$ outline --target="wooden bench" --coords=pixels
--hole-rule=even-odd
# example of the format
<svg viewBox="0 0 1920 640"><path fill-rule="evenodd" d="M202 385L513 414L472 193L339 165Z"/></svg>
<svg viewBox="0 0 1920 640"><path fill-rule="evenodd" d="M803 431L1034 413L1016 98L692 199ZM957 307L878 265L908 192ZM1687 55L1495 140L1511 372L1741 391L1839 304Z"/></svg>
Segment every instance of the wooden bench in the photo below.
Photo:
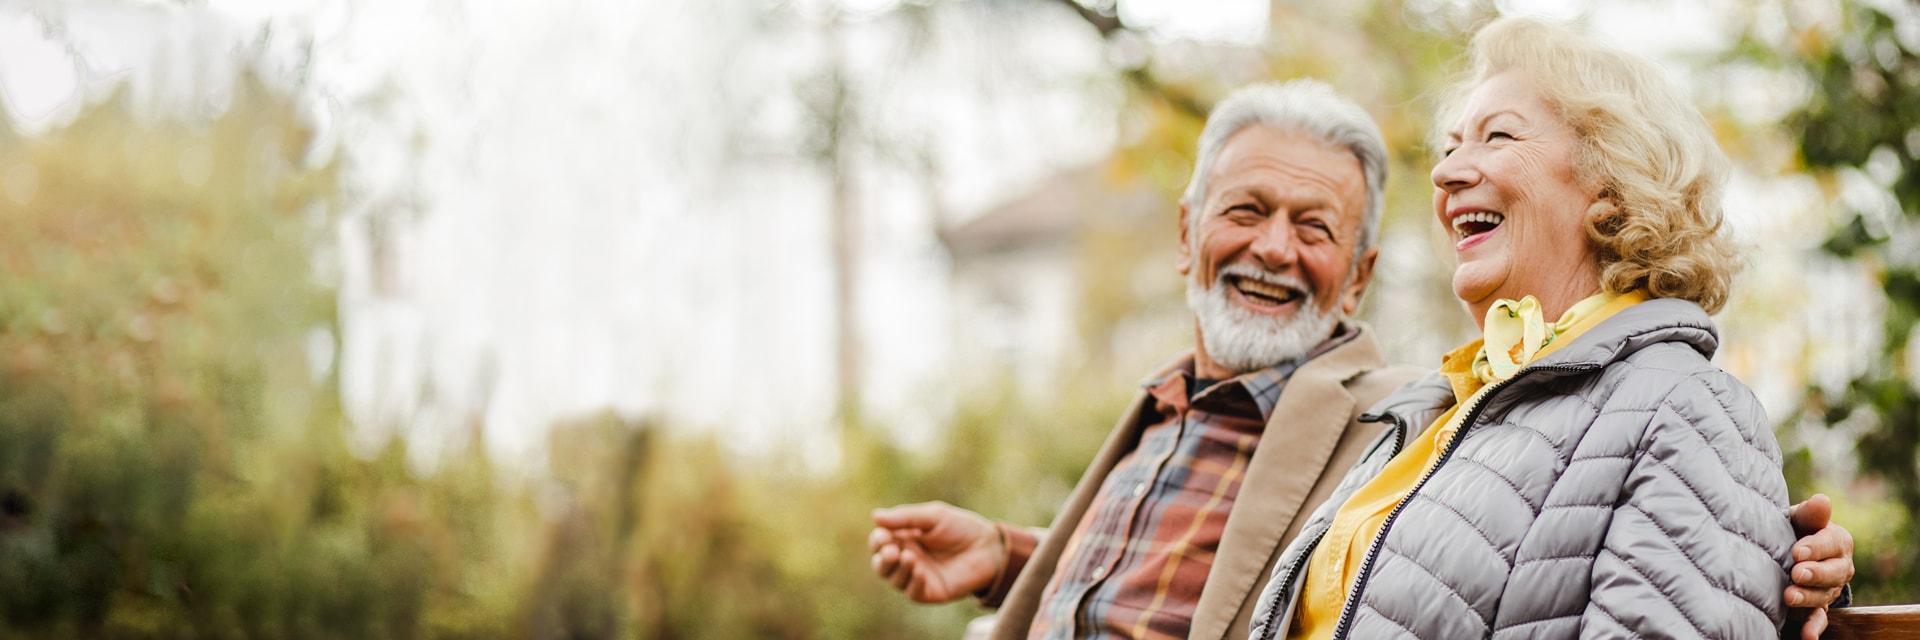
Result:
<svg viewBox="0 0 1920 640"><path fill-rule="evenodd" d="M1920 605L1888 605L1882 606L1847 607L1829 610L1829 626L1822 638L1836 640L1920 640Z"/></svg>

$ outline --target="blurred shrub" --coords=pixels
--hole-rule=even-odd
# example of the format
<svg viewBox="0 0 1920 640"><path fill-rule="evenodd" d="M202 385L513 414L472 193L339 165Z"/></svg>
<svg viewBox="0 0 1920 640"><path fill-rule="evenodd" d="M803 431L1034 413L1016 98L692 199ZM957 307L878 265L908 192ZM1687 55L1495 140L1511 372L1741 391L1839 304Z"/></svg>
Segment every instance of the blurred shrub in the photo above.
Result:
<svg viewBox="0 0 1920 640"><path fill-rule="evenodd" d="M1817 176L1829 189L1834 220L1819 248L1830 259L1841 260L1877 285L1878 297L1856 303L1882 311L1877 334L1860 338L1876 348L1842 385L1809 380L1804 400L1790 421L1861 428L1854 450L1860 477L1841 494L1860 505L1858 512L1836 511L1836 519L1861 531L1855 583L1856 603L1913 602L1920 599L1920 542L1910 524L1920 519L1920 385L1915 384L1916 351L1910 346L1920 322L1920 185L1920 73L1920 12L1859 0L1843 0L1832 5L1833 20L1794 23L1784 30L1750 27L1733 59L1783 71L1810 87L1807 99L1787 114L1777 132L1797 150L1798 169ZM1865 177L1879 200L1848 198L1836 188L1845 173ZM1759 5L1756 14L1779 6Z"/></svg>
<svg viewBox="0 0 1920 640"><path fill-rule="evenodd" d="M332 336L333 297L311 274L313 248L331 229L327 214L337 190L333 167L303 165L311 134L288 101L245 79L224 114L209 122L144 122L130 115L117 97L90 109L65 128L28 139L0 130L0 135L0 409L0 637L415 637L432 605L452 597L465 543L486 539L485 530L451 530L460 509L494 508L484 490L409 478L396 453L369 462L347 454L332 376L309 365L304 345L315 330ZM442 474L450 480L489 476L456 465Z"/></svg>
<svg viewBox="0 0 1920 640"><path fill-rule="evenodd" d="M600 416L560 425L552 432L552 485L538 490L545 519L535 577L525 599L530 637L753 638L957 638L968 620L986 612L969 602L933 607L912 604L870 573L865 543L873 507L939 498L1015 522L1045 525L1091 457L1127 398L1125 388L1080 396L1087 401L1035 407L1004 393L990 393L960 412L943 441L924 456L909 456L862 426L846 429L840 469L825 475L792 458L746 459L728 453L712 436L668 435L653 425Z"/></svg>
<svg viewBox="0 0 1920 640"><path fill-rule="evenodd" d="M550 479L497 473L479 445L447 458L429 477L408 472L404 441L367 460L348 453L334 373L307 361L309 335L335 335L331 292L313 274L313 251L324 242L338 189L334 167L302 165L311 134L288 102L254 82L243 82L225 115L206 123L141 122L114 99L91 108L70 126L28 139L0 129L0 421L0 638L478 638L954 638L978 608L913 606L869 573L864 541L874 506L941 498L1015 521L1044 525L1119 410L1102 400L1037 409L1001 392L965 405L942 447L924 457L908 456L862 427L848 428L840 472L826 475L800 460L741 460L707 436L666 436L655 426L599 415L554 428Z"/></svg>

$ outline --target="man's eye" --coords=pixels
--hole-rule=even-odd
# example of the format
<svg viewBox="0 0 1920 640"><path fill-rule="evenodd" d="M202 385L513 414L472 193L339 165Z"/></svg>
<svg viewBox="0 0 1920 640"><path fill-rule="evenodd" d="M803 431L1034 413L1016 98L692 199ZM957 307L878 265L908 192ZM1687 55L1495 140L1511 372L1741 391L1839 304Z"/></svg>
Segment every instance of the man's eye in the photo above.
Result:
<svg viewBox="0 0 1920 640"><path fill-rule="evenodd" d="M1502 131L1493 131L1488 133L1487 137L1488 141L1502 138L1509 139L1513 138L1512 134Z"/></svg>
<svg viewBox="0 0 1920 640"><path fill-rule="evenodd" d="M1441 155L1443 158L1448 157L1456 150L1456 147L1448 147L1443 149Z"/></svg>

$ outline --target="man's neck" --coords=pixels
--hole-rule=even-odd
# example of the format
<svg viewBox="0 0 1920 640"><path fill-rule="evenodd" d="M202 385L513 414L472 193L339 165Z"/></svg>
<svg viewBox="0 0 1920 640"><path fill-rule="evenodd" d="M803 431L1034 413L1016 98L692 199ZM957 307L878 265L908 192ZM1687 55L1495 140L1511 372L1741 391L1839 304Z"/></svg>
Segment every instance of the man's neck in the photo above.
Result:
<svg viewBox="0 0 1920 640"><path fill-rule="evenodd" d="M1206 343L1196 322L1194 330L1196 348L1194 354L1194 377L1219 381L1228 380L1249 372L1232 370L1218 363L1208 354ZM1321 348L1317 345L1324 345L1326 341L1340 334L1348 321L1335 322L1331 332L1320 340L1303 358L1310 358ZM1276 362L1267 364L1268 368L1281 363Z"/></svg>
<svg viewBox="0 0 1920 640"><path fill-rule="evenodd" d="M1196 377L1215 380L1225 380L1238 376L1239 372L1232 371L1216 363L1207 353L1203 343L1195 351L1194 373Z"/></svg>

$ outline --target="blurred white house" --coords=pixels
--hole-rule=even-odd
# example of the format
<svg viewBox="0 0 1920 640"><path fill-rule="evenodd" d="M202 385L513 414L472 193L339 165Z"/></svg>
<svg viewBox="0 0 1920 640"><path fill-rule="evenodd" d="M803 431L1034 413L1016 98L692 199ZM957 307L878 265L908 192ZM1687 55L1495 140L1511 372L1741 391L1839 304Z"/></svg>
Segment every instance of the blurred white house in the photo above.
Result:
<svg viewBox="0 0 1920 640"><path fill-rule="evenodd" d="M1121 378L1133 379L1180 344L1188 329L1174 264L1176 204L1146 181L1115 178L1106 164L1094 164L1058 173L1033 188L957 225L940 229L939 239L951 258L949 288L951 368L962 384L977 385L1011 382L1030 394L1058 389L1057 380L1087 365L1112 366ZM1142 234L1159 238L1143 255L1123 255L1101 261L1101 252L1125 252Z"/></svg>

